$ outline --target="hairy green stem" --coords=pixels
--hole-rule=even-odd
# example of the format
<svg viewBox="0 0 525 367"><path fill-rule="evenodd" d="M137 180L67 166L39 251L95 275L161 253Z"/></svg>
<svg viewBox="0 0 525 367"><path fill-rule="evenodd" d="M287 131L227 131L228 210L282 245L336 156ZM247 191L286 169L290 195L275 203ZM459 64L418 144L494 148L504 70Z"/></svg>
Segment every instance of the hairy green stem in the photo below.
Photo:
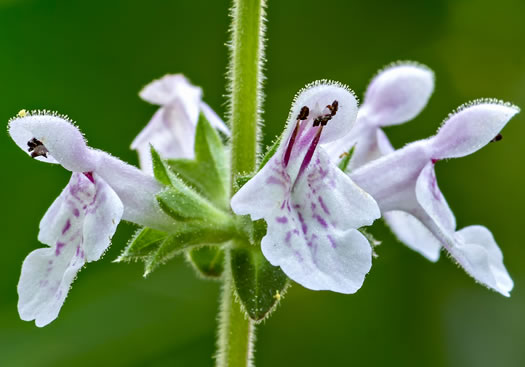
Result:
<svg viewBox="0 0 525 367"><path fill-rule="evenodd" d="M232 194L234 194L236 177L242 173L249 173L255 170L257 162L258 144L258 128L263 97L261 86L263 77L262 70L264 47L264 12L266 0L233 0L231 35L231 58L228 72L229 82L229 116L232 133L231 144L231 170ZM217 367L247 367L252 366L253 353L254 325L253 321L249 319L237 301L231 274L231 262L229 252L226 257L226 267L223 281L222 298L220 307L217 361Z"/></svg>
<svg viewBox="0 0 525 367"><path fill-rule="evenodd" d="M256 168L258 140L258 125L260 121L260 113L262 106L263 95L261 86L262 82L262 65L264 57L264 12L266 0L233 0L231 33L232 31L231 56L229 70L229 84L230 99L229 103L230 123L232 130L232 150L231 154L232 184L234 184L236 176L240 173L250 173Z"/></svg>
<svg viewBox="0 0 525 367"><path fill-rule="evenodd" d="M221 301L221 311L219 317L219 325L218 352L216 357L217 367L252 367L253 358L254 324L246 315L236 298L232 284L231 270L229 267L225 270ZM226 262L230 263L229 255Z"/></svg>

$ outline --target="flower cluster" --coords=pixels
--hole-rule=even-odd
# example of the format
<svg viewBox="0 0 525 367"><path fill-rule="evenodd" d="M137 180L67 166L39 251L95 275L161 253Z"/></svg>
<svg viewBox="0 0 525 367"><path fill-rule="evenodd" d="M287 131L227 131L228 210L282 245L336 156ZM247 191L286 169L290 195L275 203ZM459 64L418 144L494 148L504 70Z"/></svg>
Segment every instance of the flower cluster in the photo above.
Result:
<svg viewBox="0 0 525 367"><path fill-rule="evenodd" d="M268 231L261 244L263 253L272 264L280 266L290 278L310 289L323 289L350 294L359 289L371 265L371 250L367 240L356 229L369 224L380 216L376 207L400 240L433 261L437 261L441 247L446 249L462 268L479 282L507 296L514 285L503 264L503 256L490 231L482 226L469 226L457 232L454 216L438 187L434 167L439 160L464 156L475 152L493 140L519 109L512 105L493 100L480 100L464 105L448 117L434 137L412 143L396 151L380 127L403 123L415 117L424 107L433 91L434 81L433 73L426 67L413 63L397 63L381 71L369 84L362 107L358 109L352 93L336 83L322 82L306 87L295 100L281 144L272 158L232 199L232 208L236 214L250 214L253 221L264 217L268 225ZM353 154L344 172L335 165L348 154Z"/></svg>
<svg viewBox="0 0 525 367"><path fill-rule="evenodd" d="M447 118L435 136L411 143L395 151L381 127L405 123L417 116L427 103L434 89L434 75L427 67L413 63L397 63L382 70L370 83L361 108L351 90L338 83L324 80L307 85L295 98L283 133L273 153L231 199L231 209L239 216L250 215L252 221L265 220L267 230L259 245L263 255L272 265L280 267L289 278L310 289L354 294L361 286L372 265L372 247L361 229L382 217L401 241L430 260L437 261L442 247L477 281L507 296L514 285L503 264L503 256L490 231L482 226L470 226L457 231L454 216L437 184L435 165L444 159L462 157L475 152L495 139L509 120L519 111L518 107L492 100L479 100L461 107ZM140 94L144 100L162 106L130 146L138 152L141 170L99 150L90 148L76 126L66 117L45 111L21 112L9 122L9 133L17 145L37 160L61 165L72 173L69 183L45 214L40 224L39 241L49 246L31 252L24 261L18 289L20 317L25 320L35 320L37 326L44 326L56 318L78 271L88 262L98 260L107 248L119 222L126 220L152 230L154 243L162 233L179 233L177 217L159 205L158 194L168 192L172 203L197 212L199 205L210 209L213 198L204 199L183 184L169 190L165 187L179 176L161 163L161 177L156 173L151 148L164 159L173 158L196 159L192 164L201 162L194 156L197 121L203 115L209 125L229 136L229 129L202 99L202 91L181 75L167 75L145 87ZM234 235L258 243L257 236L247 235L246 222L238 218ZM180 216L196 227L196 214L187 212ZM174 197L177 193L189 195L187 200ZM210 165L195 171L202 175ZM213 148L206 154L213 156Z"/></svg>

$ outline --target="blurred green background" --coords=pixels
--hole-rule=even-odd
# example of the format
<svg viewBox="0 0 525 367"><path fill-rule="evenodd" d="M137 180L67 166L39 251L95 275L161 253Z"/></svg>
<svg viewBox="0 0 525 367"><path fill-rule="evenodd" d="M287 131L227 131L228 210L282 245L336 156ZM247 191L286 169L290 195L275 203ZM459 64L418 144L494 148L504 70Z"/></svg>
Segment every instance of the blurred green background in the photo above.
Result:
<svg viewBox="0 0 525 367"><path fill-rule="evenodd" d="M458 228L477 223L490 227L505 255L505 262L516 284L509 300L478 285L444 255L435 265L397 242L381 223L374 227L376 237L384 241L361 291L354 295L308 291L294 284L275 315L257 329L256 366L525 366L525 249L523 237L525 120L522 112L503 131L504 139L471 156L438 164L439 184L458 218ZM21 109L47 108L67 114L77 121L92 147L103 149L135 165L138 159L128 146L156 109L137 98L141 86L169 72L182 72L204 90L206 102L223 115L225 102L224 76L227 59L228 0L150 1L76 1L0 0L0 79L1 83L0 118L5 122ZM386 130L396 147L433 134L444 117L457 106L474 98L496 97L525 107L525 2L521 0L480 1L459 0L439 1L357 1L269 0L266 76L265 141L280 132L295 92L305 84L319 78L336 79L351 86L361 96L376 70L394 60L407 59L423 62L436 71L436 89L428 107L415 121ZM70 177L64 169L28 159L5 134L0 134L2 167L2 254L0 258L0 366L212 366L219 283L200 281L180 258L143 279L141 264L113 264L134 228L121 223L112 246L101 261L89 265L80 274L57 320L42 330L18 318L16 286L24 256L42 245L37 242L38 222Z"/></svg>

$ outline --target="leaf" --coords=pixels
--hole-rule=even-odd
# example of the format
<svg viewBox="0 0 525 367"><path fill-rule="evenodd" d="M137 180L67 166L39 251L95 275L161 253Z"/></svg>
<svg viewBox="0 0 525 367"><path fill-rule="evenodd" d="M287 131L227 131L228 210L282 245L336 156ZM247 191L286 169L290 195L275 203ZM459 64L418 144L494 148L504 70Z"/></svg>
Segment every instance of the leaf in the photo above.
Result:
<svg viewBox="0 0 525 367"><path fill-rule="evenodd" d="M260 171L266 164L276 152L281 142L282 136L282 135L275 139L275 140L272 144L267 150L267 151L261 160L260 165L259 163L258 171Z"/></svg>
<svg viewBox="0 0 525 367"><path fill-rule="evenodd" d="M275 308L288 285L288 279L281 269L270 264L265 258L259 248L253 246L252 248L246 247L231 249L231 265L232 275L236 292L241 302L249 317L255 321L260 321L266 318Z"/></svg>
<svg viewBox="0 0 525 367"><path fill-rule="evenodd" d="M138 230L130 240L127 246L121 255L117 258L116 262L138 260L147 258L166 238L169 234L149 228L145 227Z"/></svg>
<svg viewBox="0 0 525 367"><path fill-rule="evenodd" d="M183 223L177 233L167 236L162 242L151 254L146 261L145 276L155 269L183 251L211 244L219 244L228 241L231 237L231 233L227 231L222 231L216 228L202 226L202 223L195 224Z"/></svg>
<svg viewBox="0 0 525 367"><path fill-rule="evenodd" d="M153 172L155 177L158 181L164 185L171 185L171 180L169 176L168 170L158 153L150 143L150 149L152 160Z"/></svg>
<svg viewBox="0 0 525 367"><path fill-rule="evenodd" d="M224 250L217 246L203 246L192 249L187 252L187 259L198 273L205 278L217 279L221 277L224 269L224 261L225 255Z"/></svg>
<svg viewBox="0 0 525 367"><path fill-rule="evenodd" d="M195 160L183 159L169 159L168 163L171 169L176 173L188 184L193 187L201 194L216 205L224 209L229 210L230 185L229 166L229 160L220 137L217 132L209 123L202 113L201 114L196 128L195 145Z"/></svg>

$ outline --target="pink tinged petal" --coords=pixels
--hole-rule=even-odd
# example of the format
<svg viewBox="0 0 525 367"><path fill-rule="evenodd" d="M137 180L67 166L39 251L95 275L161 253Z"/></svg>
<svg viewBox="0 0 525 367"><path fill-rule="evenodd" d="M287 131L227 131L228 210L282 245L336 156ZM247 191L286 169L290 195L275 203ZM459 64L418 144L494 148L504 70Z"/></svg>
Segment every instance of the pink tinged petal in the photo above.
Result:
<svg viewBox="0 0 525 367"><path fill-rule="evenodd" d="M132 143L131 148L137 151L139 155L139 162L142 170L152 175L153 171L151 162L150 143L164 158L185 158L192 159L194 155L195 122L189 120L184 110L178 101L169 106L160 108L154 115L148 124L135 139Z"/></svg>
<svg viewBox="0 0 525 367"><path fill-rule="evenodd" d="M123 204L124 208L122 219L163 231L173 231L174 221L161 210L156 199L156 195L164 188L153 177L135 167L128 164L102 151L98 151L100 164L96 174L102 178L114 191Z"/></svg>
<svg viewBox="0 0 525 367"><path fill-rule="evenodd" d="M369 119L368 123L378 126L396 125L405 122L414 118L425 106L434 89L434 73L426 66L414 63L397 63L382 70L371 82L366 92L363 105L360 111Z"/></svg>
<svg viewBox="0 0 525 367"><path fill-rule="evenodd" d="M296 216L293 221L290 221L286 224L276 223L278 224L268 223L268 233L263 239L261 244L263 253L270 263L281 268L291 279L305 287L314 290L329 290L345 294L354 293L362 286L365 277L371 267L371 248L364 236L358 230L338 231L332 231L328 234L321 224L312 224L308 236L297 230L298 220Z"/></svg>
<svg viewBox="0 0 525 367"><path fill-rule="evenodd" d="M200 105L201 111L204 115L212 127L216 128L217 129L223 133L228 136L230 135L230 132L228 128L222 120L209 105L204 102L200 102Z"/></svg>
<svg viewBox="0 0 525 367"><path fill-rule="evenodd" d="M181 98L194 105L200 100L202 93L201 89L192 85L182 74L175 74L173 75L167 75L150 83L143 88L139 94L142 99L153 104L160 105L167 105L177 98ZM199 113L194 111L194 115Z"/></svg>
<svg viewBox="0 0 525 367"><path fill-rule="evenodd" d="M115 232L118 224L122 217L124 209L122 202L113 189L98 175L94 173L95 196L90 204L86 208L83 229L84 249L87 262L98 260L110 244L111 239Z"/></svg>
<svg viewBox="0 0 525 367"><path fill-rule="evenodd" d="M441 228L445 231L455 231L456 225L456 221L453 213L452 212L438 186L433 163L429 162L422 170L416 182L415 192L418 202L432 220Z"/></svg>
<svg viewBox="0 0 525 367"><path fill-rule="evenodd" d="M110 187L97 174L89 175L73 173L72 178L64 190L46 213L40 224L39 240L52 247L35 250L24 261L21 277L18 285L19 301L18 306L20 315L23 320L35 320L37 326L45 326L56 318L68 293L70 286L76 275L85 262L98 260L109 245L123 211L122 203Z"/></svg>
<svg viewBox="0 0 525 367"><path fill-rule="evenodd" d="M454 258L463 260L460 263L471 276L484 285L497 291L508 298L513 287L513 282L503 263L503 256L491 232L486 228L482 226L469 226L457 232L456 231L454 245L449 251Z"/></svg>
<svg viewBox="0 0 525 367"><path fill-rule="evenodd" d="M478 100L470 103L460 108L445 121L435 137L431 138L430 143L432 147L432 157L436 159L453 158L465 156L473 153L489 143L503 128L512 117L519 112L519 108L506 103L489 100Z"/></svg>
<svg viewBox="0 0 525 367"><path fill-rule="evenodd" d="M76 253L76 248L69 243L57 256L54 248L46 248L38 249L30 253L23 262L21 276L17 287L19 296L18 309L21 319L27 321L35 320L36 326L42 327L50 323L57 317L67 295L72 282L75 278L77 273L85 263L85 259Z"/></svg>
<svg viewBox="0 0 525 367"><path fill-rule="evenodd" d="M314 119L327 113L326 106L330 105L335 101L339 102L337 112L329 121L324 128L321 138L321 143L324 144L342 137L350 131L357 115L357 99L351 90L344 86L336 82L326 81L319 81L307 85L295 98L287 123L287 129L283 136L287 136L288 140L296 125L297 117L305 105L309 108L308 118L304 122L305 128L311 128Z"/></svg>
<svg viewBox="0 0 525 367"><path fill-rule="evenodd" d="M418 177L425 166L430 162L430 158L426 141L419 141L369 163L351 172L350 177L354 182L373 197L377 202L383 213L394 210L410 211L419 206L415 196L415 187Z"/></svg>
<svg viewBox="0 0 525 367"><path fill-rule="evenodd" d="M232 198L230 204L233 211L239 215L245 215L250 214L252 220L257 220L263 218L271 218L272 213L279 210L282 207L287 210L291 210L290 203L285 200L291 188L290 178L286 172L276 154L262 169L239 190Z"/></svg>
<svg viewBox="0 0 525 367"><path fill-rule="evenodd" d="M35 159L46 162L53 163L58 163L68 170L76 172L89 172L95 170L97 166L97 156L87 145L80 131L66 118L46 112L47 113L28 115L24 117L16 117L10 121L8 129L12 138L18 146L30 155L32 152L28 151L28 142L35 139L43 145L48 152L47 157L41 156L36 156Z"/></svg>
<svg viewBox="0 0 525 367"><path fill-rule="evenodd" d="M403 211L391 211L383 214L383 218L397 238L407 246L413 250L419 253L429 260L435 263L439 258L442 245L437 238L415 217Z"/></svg>

